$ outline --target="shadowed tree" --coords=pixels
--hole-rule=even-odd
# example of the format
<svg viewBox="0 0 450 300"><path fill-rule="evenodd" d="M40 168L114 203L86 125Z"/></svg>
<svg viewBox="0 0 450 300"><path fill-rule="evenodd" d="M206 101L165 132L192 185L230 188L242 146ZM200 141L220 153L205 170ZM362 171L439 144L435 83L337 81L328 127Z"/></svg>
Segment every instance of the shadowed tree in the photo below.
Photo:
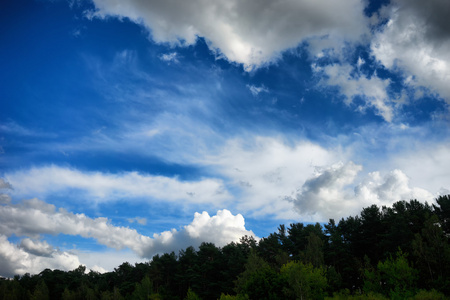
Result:
<svg viewBox="0 0 450 300"><path fill-rule="evenodd" d="M315 267L320 267L324 265L323 241L320 237L319 237L313 232L311 232L307 239L307 244L304 257L305 257L305 261L310 263Z"/></svg>
<svg viewBox="0 0 450 300"><path fill-rule="evenodd" d="M358 246L358 252L360 258L366 255L370 258L371 262L376 262L380 260L382 256L382 252L378 246L383 235L385 231L384 225L382 221L382 215L378 206L374 205L363 209L360 214L361 218L360 219L361 223L360 232L361 239L357 242Z"/></svg>
<svg viewBox="0 0 450 300"><path fill-rule="evenodd" d="M433 204L434 213L439 217L440 223L445 234L449 235L450 233L450 195L447 195L443 196L439 196L436 200L437 205Z"/></svg>
<svg viewBox="0 0 450 300"><path fill-rule="evenodd" d="M423 229L420 234L416 234L413 243L413 252L417 259L418 265L422 271L421 273L422 277L427 284L424 286L430 286L437 288L446 292L450 292L448 287L450 284L450 244L441 227L437 216L433 215L430 219L426 221Z"/></svg>
<svg viewBox="0 0 450 300"><path fill-rule="evenodd" d="M236 292L240 295L248 295L249 299L284 299L282 292L284 285L283 279L281 277L264 259L260 257L254 252L252 251L245 266L245 271L238 276L236 283Z"/></svg>
<svg viewBox="0 0 450 300"><path fill-rule="evenodd" d="M418 271L412 267L407 259L407 255L399 250L397 253L396 258L391 257L382 262L379 262L376 270L366 270L365 275L365 281L364 289L366 293L373 292L380 292L391 299L406 299L413 296L416 292L416 284L418 277Z"/></svg>
<svg viewBox="0 0 450 300"><path fill-rule="evenodd" d="M49 291L47 285L46 285L44 280L40 280L33 293L30 298L32 300L46 300L50 299L49 296Z"/></svg>

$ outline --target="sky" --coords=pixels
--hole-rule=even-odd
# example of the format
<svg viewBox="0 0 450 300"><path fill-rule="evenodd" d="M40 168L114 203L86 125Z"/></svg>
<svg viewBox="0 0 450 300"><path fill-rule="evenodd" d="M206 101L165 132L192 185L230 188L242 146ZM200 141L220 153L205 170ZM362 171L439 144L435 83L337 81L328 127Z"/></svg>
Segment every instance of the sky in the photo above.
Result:
<svg viewBox="0 0 450 300"><path fill-rule="evenodd" d="M450 193L450 51L449 0L401 0L383 1L361 0L213 0L122 1L106 0L17 0L0 2L0 276L29 273L34 274L46 269L71 270L81 265L98 272L112 271L121 264L149 261L155 254L181 250L208 241L221 247L246 235L262 238L277 230L280 224L320 222L357 215L364 207L414 199L432 204L437 196Z"/></svg>

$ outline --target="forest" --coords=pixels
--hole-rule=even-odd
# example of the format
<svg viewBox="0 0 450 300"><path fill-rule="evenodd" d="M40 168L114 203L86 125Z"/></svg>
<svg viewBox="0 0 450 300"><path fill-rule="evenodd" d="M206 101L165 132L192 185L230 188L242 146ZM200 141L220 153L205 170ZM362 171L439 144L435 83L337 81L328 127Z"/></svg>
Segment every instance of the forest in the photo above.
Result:
<svg viewBox="0 0 450 300"><path fill-rule="evenodd" d="M102 274L91 271L87 272L84 266L68 271L44 269L40 274L17 275L13 278L0 280L0 299L442 299L450 297L450 195L438 197L432 205L415 200L395 202L391 207L373 205L362 209L359 215L343 218L337 222L331 218L327 224L313 224L293 223L288 226L280 225L277 231L258 241L245 235L239 242L233 242L221 247L208 243L202 243L198 248L188 247L177 254L173 252L156 255L148 262L132 264L125 262L110 272Z"/></svg>

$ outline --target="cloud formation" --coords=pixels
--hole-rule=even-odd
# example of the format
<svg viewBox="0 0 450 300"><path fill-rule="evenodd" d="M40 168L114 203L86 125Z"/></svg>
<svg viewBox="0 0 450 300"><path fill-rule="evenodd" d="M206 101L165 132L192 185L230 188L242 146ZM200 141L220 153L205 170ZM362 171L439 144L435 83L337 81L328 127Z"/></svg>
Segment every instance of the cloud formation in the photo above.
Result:
<svg viewBox="0 0 450 300"><path fill-rule="evenodd" d="M96 172L84 172L74 169L55 166L46 166L48 167L35 168L13 172L5 175L7 179L14 187L15 195L26 197L38 196L43 197L48 194L71 190L78 190L91 200L100 201L113 201L122 198L147 198L168 201L184 201L188 203L206 203L212 201L219 204L231 198L220 179L203 179L199 181L182 181L173 176L173 178L143 174L136 172L126 172L115 174Z"/></svg>
<svg viewBox="0 0 450 300"><path fill-rule="evenodd" d="M161 60L166 62L168 63L172 62L175 63L179 63L178 57L178 53L176 52L172 52L170 53L162 54L160 57Z"/></svg>
<svg viewBox="0 0 450 300"><path fill-rule="evenodd" d="M372 52L383 65L391 69L399 68L407 72L408 84L417 87L424 87L440 94L450 104L450 88L448 84L450 80L450 54L448 50L450 46L450 29L448 18L450 11L450 2L446 0L434 0L425 2L418 0L393 0L389 6L384 8L379 15L382 20L387 20L387 24L374 36L371 45Z"/></svg>
<svg viewBox="0 0 450 300"><path fill-rule="evenodd" d="M248 90L249 89L253 96L259 96L257 95L263 92L268 93L269 91L264 85L257 87L259 86L251 85L247 85Z"/></svg>
<svg viewBox="0 0 450 300"><path fill-rule="evenodd" d="M17 274L21 274L30 273L35 274L40 272L46 268L54 269L73 270L81 264L77 256L71 253L54 249L45 242L35 241L28 239L24 239L19 246L13 244L9 242L6 235L0 233L0 259L1 271L0 276L11 277Z"/></svg>
<svg viewBox="0 0 450 300"><path fill-rule="evenodd" d="M448 180L450 177L450 144L447 140L443 142L439 141L438 143L434 143L430 142L425 145L415 145L406 152L396 156L393 159L392 164L410 176L412 182L417 185L420 185L431 191L439 192L441 194L447 194L450 190L450 184Z"/></svg>
<svg viewBox="0 0 450 300"><path fill-rule="evenodd" d="M316 144L309 142L299 142L293 145L287 145L280 139L265 137L257 137L245 141L241 139L230 140L220 153L209 157L204 163L213 167L216 171L229 179L229 190L237 190L235 197L239 199L237 205L238 209L252 215L272 215L282 219L293 219L299 216L292 210L292 204L283 199L292 194L312 173L316 165L327 165L340 160L344 155L337 149L326 149Z"/></svg>
<svg viewBox="0 0 450 300"><path fill-rule="evenodd" d="M38 272L47 267L52 268L72 269L81 264L77 255L57 250L41 238L45 234L57 235L62 234L95 239L99 244L118 250L129 248L140 257L150 259L154 254L181 250L189 246L197 247L203 242L211 242L221 247L232 241L238 241L243 235L255 236L253 232L245 229L245 222L242 215L233 215L229 210L219 210L216 215L211 217L207 212L196 213L192 222L179 230L174 229L157 234L150 237L139 234L136 230L125 227L114 226L107 218L90 218L83 214L75 214L37 199L30 199L17 204L0 205L0 218L2 222L0 226L0 262L5 262L6 267L0 275L7 276L29 272ZM17 247L13 245L6 238L12 236L24 237Z"/></svg>
<svg viewBox="0 0 450 300"><path fill-rule="evenodd" d="M350 162L346 164L340 163L334 164L327 168L317 168L315 174L304 182L301 188L295 196L289 199L293 202L296 210L301 214L307 216L315 216L323 220L333 215L338 217L344 212L348 213L354 203L351 198L347 189L354 181L358 173L362 170L362 166Z"/></svg>
<svg viewBox="0 0 450 300"><path fill-rule="evenodd" d="M417 199L423 201L433 199L433 195L429 192L423 189L416 187L410 187L409 178L405 173L400 170L396 169L391 171L383 176L378 172L369 173L366 179L355 188L355 196L365 200L365 202L374 204L385 205L390 204L396 201L403 200Z"/></svg>
<svg viewBox="0 0 450 300"><path fill-rule="evenodd" d="M346 98L346 104L350 105L355 97L360 97L364 100L365 106L359 105L356 110L363 112L368 108L373 108L376 114L382 117L385 121L390 122L393 120L394 116L395 101L391 100L387 93L387 89L390 83L388 79L381 79L375 76L368 78L356 70L349 64L344 64L340 65L336 64L332 64L323 67L313 66L314 71L324 77L321 81L321 83L327 86L338 86L341 92ZM362 63L360 60L358 64Z"/></svg>
<svg viewBox="0 0 450 300"><path fill-rule="evenodd" d="M317 169L315 174L306 181L299 190L297 194L289 199L294 203L295 207L301 214L310 216L315 219L325 220L331 218L335 219L353 214L357 214L364 207L374 204L381 206L384 205L390 205L395 202L402 200L416 199L420 201L429 201L433 199L433 195L425 189L410 186L409 178L400 170L393 170L383 176L378 172L373 172L364 177L359 184L355 182L359 174L362 170L362 166L355 163L351 162L334 164L328 167Z"/></svg>
<svg viewBox="0 0 450 300"><path fill-rule="evenodd" d="M12 188L11 184L4 180L5 179L0 178L0 189L12 189Z"/></svg>
<svg viewBox="0 0 450 300"><path fill-rule="evenodd" d="M272 61L283 51L295 47L305 39L320 38L354 42L367 32L368 21L363 13L364 1L356 0L335 1L331 0L315 1L302 0L262 1L255 0L245 1L230 0L210 1L197 0L193 1L172 0L168 1L146 1L132 0L120 3L112 0L92 0L96 8L94 12L87 12L88 17L106 17L110 16L129 19L148 28L154 41L179 45L190 45L195 43L198 37L205 38L211 50L231 61L243 64L246 69L251 69Z"/></svg>

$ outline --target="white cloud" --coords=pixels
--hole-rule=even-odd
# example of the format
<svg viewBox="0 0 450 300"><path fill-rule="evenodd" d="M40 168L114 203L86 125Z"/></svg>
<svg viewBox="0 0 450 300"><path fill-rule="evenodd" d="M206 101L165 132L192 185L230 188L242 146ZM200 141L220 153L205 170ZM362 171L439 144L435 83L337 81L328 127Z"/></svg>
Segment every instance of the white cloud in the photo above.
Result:
<svg viewBox="0 0 450 300"><path fill-rule="evenodd" d="M327 165L339 160L344 156L339 149L328 150L310 142L300 142L291 146L278 139L265 137L259 137L245 141L241 139L232 140L221 150L220 154L209 157L204 163L214 167L216 171L229 178L229 190L236 190L237 207L239 211L243 211L247 214L260 215L273 215L279 218L289 219L298 218L297 214L292 211L292 203L284 200L287 196L292 195L307 179L314 170L316 165Z"/></svg>
<svg viewBox="0 0 450 300"><path fill-rule="evenodd" d="M108 250L98 251L76 250L71 251L78 256L80 261L89 269L100 273L111 272L120 265L125 262L134 263L141 263L148 262L149 259L138 256L135 252L125 249L117 251L118 250L106 249Z"/></svg>
<svg viewBox="0 0 450 300"><path fill-rule="evenodd" d="M412 144L409 149L395 156L390 160L390 164L402 170L406 173L411 176L411 182L435 193L440 192L443 194L447 193L446 191L450 190L450 184L448 178L450 178L450 144L447 140L447 142L430 143L417 145Z"/></svg>
<svg viewBox="0 0 450 300"><path fill-rule="evenodd" d="M7 204L11 202L11 197L9 195L5 194L0 194L0 204Z"/></svg>
<svg viewBox="0 0 450 300"><path fill-rule="evenodd" d="M359 70L363 64L364 65L365 64L365 60L360 57L358 57L357 66Z"/></svg>
<svg viewBox="0 0 450 300"><path fill-rule="evenodd" d="M169 63L171 62L175 63L179 63L178 58L178 53L176 52L171 52L173 53L162 54L160 57L160 59L164 61Z"/></svg>
<svg viewBox="0 0 450 300"><path fill-rule="evenodd" d="M3 132L8 134L12 134L22 136L31 136L35 135L35 133L28 129L14 122L10 121L10 122L0 124L0 132Z"/></svg>
<svg viewBox="0 0 450 300"><path fill-rule="evenodd" d="M147 220L146 218L142 218L136 217L134 218L130 218L127 220L131 223L137 222L138 224L145 225L147 224Z"/></svg>
<svg viewBox="0 0 450 300"><path fill-rule="evenodd" d="M419 86L423 86L437 92L450 104L450 88L448 84L450 80L450 54L448 50L450 46L450 29L448 18L450 11L450 2L446 0L421 1L417 0L394 0L383 14L388 18L387 25L375 35L371 45L372 50L378 60L389 69L399 67L414 77L408 84Z"/></svg>
<svg viewBox="0 0 450 300"><path fill-rule="evenodd" d="M12 189L12 188L11 184L4 180L5 179L0 178L0 189Z"/></svg>
<svg viewBox="0 0 450 300"><path fill-rule="evenodd" d="M294 196L290 198L296 209L301 215L310 217L311 219L324 221L329 218L337 218L345 216L350 212L353 212L353 207L355 204L355 200L352 196L351 191L351 185L354 181L358 173L362 170L362 166L350 162L346 164L340 163L334 164L326 168L317 168L315 174L304 182L302 186Z"/></svg>
<svg viewBox="0 0 450 300"><path fill-rule="evenodd" d="M49 257L54 251L53 247L48 244L47 242L43 241L34 241L29 238L24 238L21 242L19 247L25 251L29 253L33 254L37 256L44 256Z"/></svg>
<svg viewBox="0 0 450 300"><path fill-rule="evenodd" d="M197 181L182 181L178 179L161 176L156 176L134 172L125 172L116 174L96 172L84 172L74 169L52 166L45 167L28 169L5 174L5 178L14 186L14 194L24 197L36 196L43 197L49 194L72 190L78 190L91 200L100 201L113 201L122 198L132 199L139 198L147 198L165 201L184 201L188 203L208 203L212 202L219 204L231 198L220 179L204 179Z"/></svg>
<svg viewBox="0 0 450 300"><path fill-rule="evenodd" d="M194 44L198 36L205 38L211 50L226 57L230 61L244 64L245 68L250 69L271 61L282 51L296 46L305 39L310 38L327 36L331 39L353 41L357 40L361 35L367 32L368 21L363 14L364 1L356 0L335 1L331 0L313 1L304 0L260 1L255 0L245 1L230 0L210 1L197 0L193 1L172 0L168 1L143 1L133 0L118 3L112 0L93 0L97 11L88 13L89 17L95 16L102 17L112 16L121 18L125 17L137 23L145 26L150 30L152 38L155 42L187 45Z"/></svg>
<svg viewBox="0 0 450 300"><path fill-rule="evenodd" d="M74 214L62 209L56 210L55 206L36 199L31 199L16 205L5 205L0 207L0 217L2 220L0 227L0 233L9 236L13 234L17 236L27 236L38 239L41 234L50 234L55 235L59 234L78 235L85 238L94 238L99 243L111 248L120 249L127 247L138 253L142 254L142 245L150 242L150 238L139 235L136 230L124 227L115 227L105 218L100 218L92 219L83 214Z"/></svg>
<svg viewBox="0 0 450 300"><path fill-rule="evenodd" d="M358 214L362 208L374 204L381 206L384 205L390 205L395 202L402 200L416 199L420 201L431 201L434 195L424 189L410 186L409 178L401 170L394 170L383 176L378 172L369 173L359 184L354 183L363 167L352 162L335 164L325 168L318 169L315 175L306 181L296 196L291 198L296 208L301 214L310 215L313 220L319 220L324 221L329 218L340 218L346 216Z"/></svg>
<svg viewBox="0 0 450 300"><path fill-rule="evenodd" d="M194 219L189 225L184 226L182 230L178 231L174 229L153 235L154 242L145 249L146 257L149 257L156 253L167 252L170 250L185 248L190 245L197 247L203 242L209 242L213 243L217 246L223 246L232 241L237 241L244 235L256 237L254 233L245 229L245 221L242 214L232 215L230 211L224 209L218 211L216 215L211 217L207 212L195 213Z"/></svg>
<svg viewBox="0 0 450 300"><path fill-rule="evenodd" d="M403 171L396 169L382 177L379 172L369 173L366 179L355 188L355 192L356 196L364 200L367 204L372 203L372 204L387 205L400 200L405 200L416 199L422 201L431 201L433 198L433 194L426 190L416 187L410 187L410 179Z"/></svg>
<svg viewBox="0 0 450 300"><path fill-rule="evenodd" d="M36 131L32 129L27 128L13 121L7 121L9 122L0 123L0 132L2 132L6 134L17 135L15 136L44 137L50 137L54 138L55 136L56 135L46 132L42 132Z"/></svg>
<svg viewBox="0 0 450 300"><path fill-rule="evenodd" d="M232 241L238 241L243 235L255 236L253 232L245 229L245 222L242 215L233 215L229 210L219 210L216 215L211 217L208 213L196 213L192 222L179 230L174 229L157 234L150 237L139 234L136 230L125 227L114 226L107 218L90 218L83 214L75 214L36 199L31 199L20 203L0 206L0 218L2 222L0 226L0 262L8 262L7 268L0 275L11 275L11 273L39 272L44 268L54 268L73 269L80 264L78 257L74 254L53 249L46 241L39 240L43 234L50 234L54 235L63 234L95 239L98 243L117 250L128 248L141 258L151 258L154 254L180 250L190 246L198 247L202 242L212 242L218 246L222 246ZM21 242L19 247L12 245L6 238L12 235L24 237Z"/></svg>
<svg viewBox="0 0 450 300"><path fill-rule="evenodd" d="M354 97L359 96L365 101L365 106L359 106L358 110L363 111L369 107L373 108L378 116L379 115L388 122L392 122L394 115L394 110L395 102L391 100L387 94L386 90L390 82L388 79L383 80L375 76L368 78L358 72L354 72L353 67L347 64L340 65L336 64L321 67L313 66L313 70L318 74L326 76L321 83L332 86L338 86L341 93L347 98L346 102L349 106L354 98ZM363 64L363 61L358 60L358 67Z"/></svg>
<svg viewBox="0 0 450 300"><path fill-rule="evenodd" d="M44 256L33 250L46 248L46 242L33 242L28 239L25 242L28 246L33 245L32 251L28 252L29 248L15 246L9 242L6 236L0 233L0 265L2 266L0 270L0 276L11 277L16 274L33 273L35 274L40 272L46 268L54 269L71 270L76 268L81 264L77 256L73 254L56 250L46 249L51 251L46 251Z"/></svg>
<svg viewBox="0 0 450 300"><path fill-rule="evenodd" d="M268 93L270 91L263 85L259 87L258 87L254 85L247 85L248 90L249 89L253 96L257 96L262 92Z"/></svg>

